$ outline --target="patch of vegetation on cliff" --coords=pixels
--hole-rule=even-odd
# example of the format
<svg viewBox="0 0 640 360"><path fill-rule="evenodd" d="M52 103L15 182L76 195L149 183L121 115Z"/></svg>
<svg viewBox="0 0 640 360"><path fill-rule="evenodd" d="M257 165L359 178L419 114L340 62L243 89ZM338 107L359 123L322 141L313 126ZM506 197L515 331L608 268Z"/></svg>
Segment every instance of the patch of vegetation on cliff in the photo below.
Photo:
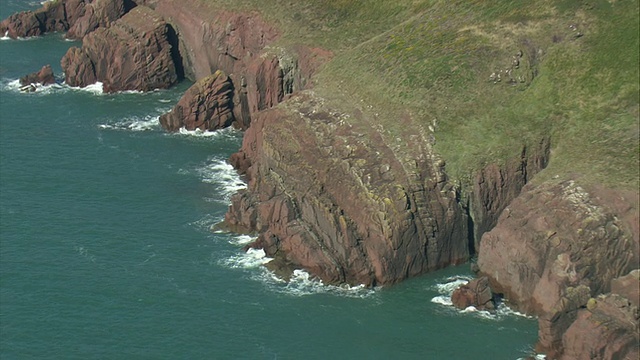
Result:
<svg viewBox="0 0 640 360"><path fill-rule="evenodd" d="M638 188L638 112L639 76L639 10L637 1L611 0L574 1L564 0L513 1L509 2L416 0L385 1L381 0L312 0L301 2L270 0L207 0L215 6L257 10L284 31L279 45L303 43L333 50L336 57L318 74L316 91L335 104L361 111L368 122L384 129L387 138L401 145L407 134L421 134L435 140L434 148L447 160L447 173L463 182L477 169L491 162L502 162L519 154L523 144L535 144L544 136L551 136L553 149L550 167L539 176L579 177L584 181L619 187ZM418 125L422 129L406 129Z"/></svg>

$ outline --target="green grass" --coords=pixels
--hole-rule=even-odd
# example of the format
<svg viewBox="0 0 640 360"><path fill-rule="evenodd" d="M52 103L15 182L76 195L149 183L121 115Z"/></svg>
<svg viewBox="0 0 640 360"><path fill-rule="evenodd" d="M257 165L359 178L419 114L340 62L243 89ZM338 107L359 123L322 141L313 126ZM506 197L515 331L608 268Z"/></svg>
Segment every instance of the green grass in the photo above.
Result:
<svg viewBox="0 0 640 360"><path fill-rule="evenodd" d="M580 1L568 0L511 1L377 0L349 1L207 0L211 5L258 11L284 32L277 45L286 46L300 43L332 50L335 56L316 77L316 91L333 105L346 110L360 109L369 125L382 124L388 139L399 142L417 130L406 127L435 128L435 150L445 158L449 175L465 183L474 170L492 162L500 163L518 154L524 144L535 144L544 136L551 135L553 151L549 168L539 176L543 179L553 176L576 177L586 183L637 189L639 154L638 116L639 78L639 1L609 0ZM509 68L516 84L508 84L504 74L501 82L490 81L491 73ZM523 51L518 68L513 67L513 56Z"/></svg>

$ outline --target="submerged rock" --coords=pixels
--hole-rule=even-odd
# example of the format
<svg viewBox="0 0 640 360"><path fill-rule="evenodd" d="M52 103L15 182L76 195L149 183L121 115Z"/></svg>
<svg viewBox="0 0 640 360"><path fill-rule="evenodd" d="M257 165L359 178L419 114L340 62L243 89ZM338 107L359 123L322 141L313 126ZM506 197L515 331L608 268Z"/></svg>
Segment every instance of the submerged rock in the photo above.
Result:
<svg viewBox="0 0 640 360"><path fill-rule="evenodd" d="M452 293L451 299L454 306L460 309L465 309L468 307L472 306L479 310L494 310L495 306L494 297L490 287L489 282L487 277L481 277L472 280L468 283L461 286Z"/></svg>
<svg viewBox="0 0 640 360"><path fill-rule="evenodd" d="M43 69L25 76L19 79L20 85L23 87L28 87L34 84L46 85L55 84L56 82L53 71L50 65L47 65L41 68Z"/></svg>
<svg viewBox="0 0 640 360"><path fill-rule="evenodd" d="M223 71L219 71L198 81L188 89L175 107L168 113L161 116L160 121L161 125L168 131L176 131L183 127L189 130L199 129L203 131L221 129L229 126L234 122L233 109L233 94L234 88L228 76Z"/></svg>
<svg viewBox="0 0 640 360"><path fill-rule="evenodd" d="M107 28L100 28L84 37L82 48L71 47L61 61L68 85L83 87L99 81L103 83L104 92L112 92L128 90L146 91L170 87L180 79L176 64L179 59L175 51L177 44L173 29L155 12L146 6L138 6Z"/></svg>

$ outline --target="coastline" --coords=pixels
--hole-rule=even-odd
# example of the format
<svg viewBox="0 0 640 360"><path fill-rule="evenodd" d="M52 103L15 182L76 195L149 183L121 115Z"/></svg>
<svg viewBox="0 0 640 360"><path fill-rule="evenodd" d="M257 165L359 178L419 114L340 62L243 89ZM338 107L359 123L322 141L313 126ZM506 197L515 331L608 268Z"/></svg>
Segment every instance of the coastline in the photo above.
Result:
<svg viewBox="0 0 640 360"><path fill-rule="evenodd" d="M224 70L236 86L233 97L233 113L237 127L247 128L242 148L230 161L247 177L249 189L233 197L226 223L260 234L253 247L263 248L267 256L281 257L283 263L303 268L326 282L374 285L391 284L442 267L467 261L477 250L481 253L480 270L491 278L493 288L530 313L545 316L553 313L553 306L569 297L566 290L590 282L589 295L563 311L571 313L569 324L589 299L610 291L612 280L625 275L638 266L638 193L574 184L581 179L536 180L535 174L544 170L552 159L553 140L546 137L524 144L501 164L489 164L470 174L471 184L448 177L446 160L434 148L433 131L420 125L409 113L401 115L403 123L400 129L385 129L365 105L336 107L336 100L327 96L325 87L314 88L313 74L333 56L330 51L300 47L274 50L268 45L280 35L257 15L221 13L210 20L198 5L178 7L171 1L147 2L176 29L186 75L200 81L214 70ZM530 242L542 240L555 249L550 256L544 245L534 251L506 255L515 262L543 262L542 267L529 266L522 272L530 283L505 283L501 267L491 268L482 264L500 265L489 256L505 257L490 249L514 247L509 229L543 221L548 224L539 228L525 228L521 237L531 236ZM595 238L581 228L597 233L602 229L613 244L625 243L613 257L631 254L624 262L610 263L609 258L579 257L581 248L588 249ZM570 222L560 217L558 224L550 224L544 214L577 213L578 220ZM551 209L537 194L548 190L560 203ZM563 339L555 337L542 346L561 354ZM519 293L514 287L536 287L539 282L542 289ZM569 252L560 245L583 244ZM594 266L601 270L596 276L585 270ZM559 295L550 298L544 290L550 288ZM209 25L189 29L189 23ZM537 306L540 300L549 301L551 305ZM526 223L513 221L528 216ZM206 43L216 43L218 47L206 47ZM594 222L593 213L601 215Z"/></svg>

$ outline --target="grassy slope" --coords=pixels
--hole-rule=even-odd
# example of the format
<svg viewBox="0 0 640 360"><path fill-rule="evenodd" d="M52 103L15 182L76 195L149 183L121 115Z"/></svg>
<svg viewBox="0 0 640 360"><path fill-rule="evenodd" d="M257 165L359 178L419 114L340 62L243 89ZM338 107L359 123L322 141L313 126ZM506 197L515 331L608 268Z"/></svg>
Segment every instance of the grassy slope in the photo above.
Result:
<svg viewBox="0 0 640 360"><path fill-rule="evenodd" d="M378 0L319 0L299 1L267 0L201 0L214 6L259 11L284 32L280 45L299 43L332 49L336 56L317 77L317 91L338 106L350 107L355 104L383 126L392 139L405 132L401 118L409 116L426 129L430 124L435 129L436 149L447 161L447 172L463 181L476 169L489 162L499 162L518 153L523 143L532 144L546 134L552 134L552 161L540 179L556 175L578 177L584 182L633 189L638 187L639 140L638 119L639 73L639 1L516 0L512 1ZM501 71L501 81L490 80L490 75ZM520 51L522 55L517 68L512 63ZM507 69L516 83L509 83Z"/></svg>

